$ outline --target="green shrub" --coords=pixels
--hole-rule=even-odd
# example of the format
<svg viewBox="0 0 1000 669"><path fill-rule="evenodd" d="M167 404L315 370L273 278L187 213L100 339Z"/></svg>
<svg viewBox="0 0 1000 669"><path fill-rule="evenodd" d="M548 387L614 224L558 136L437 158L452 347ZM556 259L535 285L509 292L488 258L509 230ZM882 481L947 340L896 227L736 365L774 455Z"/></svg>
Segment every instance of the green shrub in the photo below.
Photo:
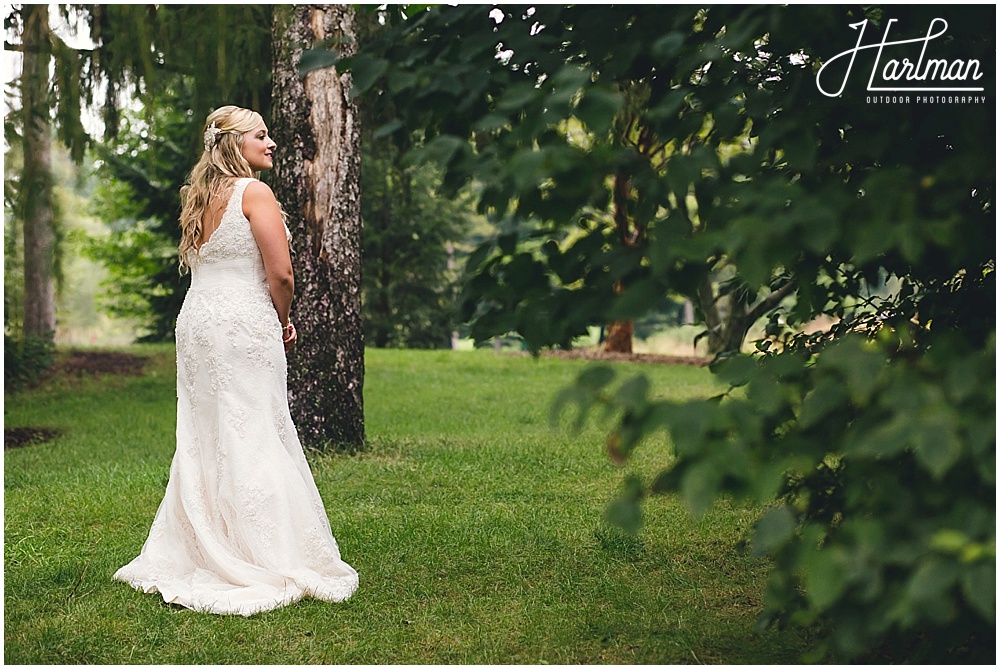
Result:
<svg viewBox="0 0 1000 669"><path fill-rule="evenodd" d="M51 337L30 336L21 338L13 338L5 333L4 338L4 378L6 391L15 391L34 384L39 380L52 365L55 359L55 346Z"/></svg>

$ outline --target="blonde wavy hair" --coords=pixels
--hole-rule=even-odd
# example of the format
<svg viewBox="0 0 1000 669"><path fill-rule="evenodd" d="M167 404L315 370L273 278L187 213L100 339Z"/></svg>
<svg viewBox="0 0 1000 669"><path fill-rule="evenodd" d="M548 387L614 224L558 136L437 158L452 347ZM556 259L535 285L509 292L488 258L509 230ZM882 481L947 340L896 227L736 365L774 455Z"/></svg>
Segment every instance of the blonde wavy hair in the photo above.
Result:
<svg viewBox="0 0 1000 669"><path fill-rule="evenodd" d="M180 216L181 238L178 251L180 270L182 274L190 268L189 255L197 252L197 243L202 233L202 218L212 196L222 196L231 186L236 179L247 177L258 178L260 174L254 172L242 154L242 148L245 134L256 128L264 121L258 112L231 105L218 108L207 117L204 130L205 150L191 172L187 182L180 190L182 208Z"/></svg>

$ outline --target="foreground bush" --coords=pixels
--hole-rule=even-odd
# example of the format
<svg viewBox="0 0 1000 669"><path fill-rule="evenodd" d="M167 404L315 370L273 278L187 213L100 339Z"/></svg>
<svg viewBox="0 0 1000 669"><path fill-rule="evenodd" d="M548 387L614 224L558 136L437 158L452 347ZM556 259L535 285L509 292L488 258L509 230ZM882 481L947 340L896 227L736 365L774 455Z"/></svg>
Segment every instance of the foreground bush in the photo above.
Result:
<svg viewBox="0 0 1000 669"><path fill-rule="evenodd" d="M565 397L589 406L596 403L617 409L623 417L608 442L613 457L625 458L642 436L663 427L672 433L680 460L648 486L653 493L678 492L697 515L720 496L735 496L773 503L756 524L750 548L774 558L761 625L826 623L831 635L809 656L880 660L993 662L995 655L995 354L992 340L985 350L969 350L946 337L920 358L888 331L873 342L856 335L838 341L816 356L792 350L757 361L748 356L733 357L717 365L717 374L742 389L713 400L678 403L649 401L639 377L624 381L612 393L613 374L588 372ZM620 524L637 526L642 486L635 482L611 510Z"/></svg>

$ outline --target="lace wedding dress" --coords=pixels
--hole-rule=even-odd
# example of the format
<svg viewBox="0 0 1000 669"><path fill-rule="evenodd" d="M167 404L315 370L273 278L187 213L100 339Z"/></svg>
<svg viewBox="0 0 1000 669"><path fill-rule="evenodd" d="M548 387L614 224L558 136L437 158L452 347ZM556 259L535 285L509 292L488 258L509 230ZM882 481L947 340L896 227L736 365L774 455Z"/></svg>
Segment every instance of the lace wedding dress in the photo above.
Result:
<svg viewBox="0 0 1000 669"><path fill-rule="evenodd" d="M166 491L140 555L113 576L146 593L159 592L165 601L208 613L248 615L277 608L305 597L341 602L351 596L359 585L357 572L343 561L289 413L286 394L286 364L280 325L267 288L262 258L242 208L242 194L252 179L240 179L235 185L219 227L191 260L192 282L176 323L177 375L177 411L176 446Z"/></svg>

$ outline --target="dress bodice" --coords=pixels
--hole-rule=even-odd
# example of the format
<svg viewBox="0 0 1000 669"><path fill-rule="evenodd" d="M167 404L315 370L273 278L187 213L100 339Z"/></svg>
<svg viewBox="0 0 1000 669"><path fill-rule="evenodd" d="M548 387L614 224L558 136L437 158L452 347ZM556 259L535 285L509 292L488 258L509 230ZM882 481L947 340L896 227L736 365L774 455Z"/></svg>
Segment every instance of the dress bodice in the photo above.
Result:
<svg viewBox="0 0 1000 669"><path fill-rule="evenodd" d="M192 275L192 289L208 288L222 284L231 286L246 283L257 285L266 279L262 257L248 219L243 212L242 201L245 188L255 179L242 177L235 184L218 226L207 241L196 251L189 252L189 264Z"/></svg>

